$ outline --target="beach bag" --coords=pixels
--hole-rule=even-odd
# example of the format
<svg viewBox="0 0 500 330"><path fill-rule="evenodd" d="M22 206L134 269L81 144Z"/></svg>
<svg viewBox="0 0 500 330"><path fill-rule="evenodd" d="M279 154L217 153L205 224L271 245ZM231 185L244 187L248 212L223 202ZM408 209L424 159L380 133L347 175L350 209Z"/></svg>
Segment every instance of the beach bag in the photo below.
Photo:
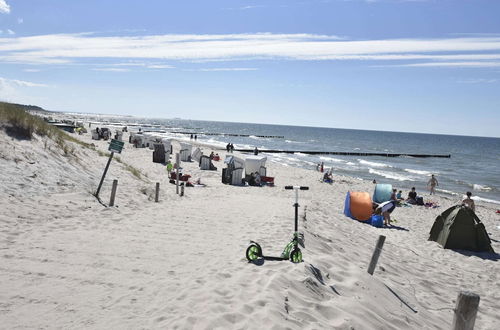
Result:
<svg viewBox="0 0 500 330"><path fill-rule="evenodd" d="M383 216L379 215L372 215L370 219L370 222L372 226L380 228L383 227L384 222L383 220Z"/></svg>
<svg viewBox="0 0 500 330"><path fill-rule="evenodd" d="M423 206L424 204L424 202L423 197L419 196L417 196L416 201L416 205L418 205Z"/></svg>

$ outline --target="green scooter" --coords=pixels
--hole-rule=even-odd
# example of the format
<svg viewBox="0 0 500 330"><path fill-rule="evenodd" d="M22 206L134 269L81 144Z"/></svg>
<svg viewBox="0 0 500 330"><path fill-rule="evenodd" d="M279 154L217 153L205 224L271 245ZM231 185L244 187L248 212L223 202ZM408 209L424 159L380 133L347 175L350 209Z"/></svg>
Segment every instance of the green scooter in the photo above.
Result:
<svg viewBox="0 0 500 330"><path fill-rule="evenodd" d="M285 260L289 260L295 263L302 262L302 253L298 245L299 241L298 222L298 210L299 206L298 201L298 190L309 190L309 187L305 186L285 186L285 190L295 190L295 201L294 205L295 211L295 224L293 237L291 241L286 245L280 257L270 256L264 256L262 250L261 246L255 241L251 241L246 251L246 257L249 262L253 262L259 259L279 261Z"/></svg>

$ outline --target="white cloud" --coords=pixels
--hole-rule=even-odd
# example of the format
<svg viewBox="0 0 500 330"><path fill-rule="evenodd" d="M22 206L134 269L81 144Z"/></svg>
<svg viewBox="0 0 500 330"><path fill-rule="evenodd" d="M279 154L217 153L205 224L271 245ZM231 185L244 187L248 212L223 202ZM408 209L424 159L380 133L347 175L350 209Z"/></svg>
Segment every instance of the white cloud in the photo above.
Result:
<svg viewBox="0 0 500 330"><path fill-rule="evenodd" d="M26 81L20 80L0 78L0 79L2 79L6 82L20 87L48 87L48 85L37 83Z"/></svg>
<svg viewBox="0 0 500 330"><path fill-rule="evenodd" d="M146 65L147 68L152 69L171 69L176 67L169 65L151 64L153 65Z"/></svg>
<svg viewBox="0 0 500 330"><path fill-rule="evenodd" d="M34 69L30 68L31 69L23 69L24 72L39 72L42 70L38 69Z"/></svg>
<svg viewBox="0 0 500 330"><path fill-rule="evenodd" d="M473 79L464 79L456 81L459 83L468 84L482 84L487 83L487 84L491 83L495 83L500 81L499 79L488 79L480 78L477 78Z"/></svg>
<svg viewBox="0 0 500 330"><path fill-rule="evenodd" d="M93 68L92 70L96 71L100 71L117 72L129 72L130 70L131 69L119 68Z"/></svg>
<svg viewBox="0 0 500 330"><path fill-rule="evenodd" d="M65 34L10 38L0 38L0 61L18 63L41 64L60 64L76 62L80 59L98 58L116 60L119 64L109 64L110 66L119 65L142 66L152 68L171 68L161 63L142 63L149 60L162 61L193 61L200 62L242 60L302 60L325 61L339 60L400 61L410 62L401 65L418 67L433 66L498 66L500 58L500 37L471 37L432 39L346 40L335 36L307 34L281 34L261 33L255 34L198 35L169 34L165 35L105 37L88 34ZM122 63L129 59L131 63ZM423 60L427 63L417 63Z"/></svg>
<svg viewBox="0 0 500 330"><path fill-rule="evenodd" d="M10 35L14 35L15 33L13 30L9 29L7 29L6 32Z"/></svg>
<svg viewBox="0 0 500 330"><path fill-rule="evenodd" d="M218 71L254 71L259 70L256 68L205 68L197 70L200 71L211 72Z"/></svg>
<svg viewBox="0 0 500 330"><path fill-rule="evenodd" d="M13 79L9 79L0 77L0 99L12 102L19 102L25 100L23 95L21 89L25 88L42 87L48 87L48 85L26 81Z"/></svg>
<svg viewBox="0 0 500 330"><path fill-rule="evenodd" d="M483 67L500 67L500 61L498 62L436 62L418 63L402 65L402 66L413 67L474 67L478 68Z"/></svg>
<svg viewBox="0 0 500 330"><path fill-rule="evenodd" d="M6 14L10 13L10 7L6 2L5 0L0 0L0 13L2 13Z"/></svg>

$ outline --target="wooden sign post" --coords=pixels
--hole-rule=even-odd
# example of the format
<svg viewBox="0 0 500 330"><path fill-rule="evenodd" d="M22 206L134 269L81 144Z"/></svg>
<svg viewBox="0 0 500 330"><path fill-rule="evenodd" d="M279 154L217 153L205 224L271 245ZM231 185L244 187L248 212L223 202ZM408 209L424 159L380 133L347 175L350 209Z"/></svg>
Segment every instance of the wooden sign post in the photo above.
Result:
<svg viewBox="0 0 500 330"><path fill-rule="evenodd" d="M178 152L176 155L176 194L179 194L179 176L180 160L180 156Z"/></svg>
<svg viewBox="0 0 500 330"><path fill-rule="evenodd" d="M105 177L114 154L114 152L121 153L122 150L124 145L124 142L113 139L112 139L109 146L108 150L111 152L107 163L103 174L96 192L95 193L95 197L99 199L99 193L100 191Z"/></svg>

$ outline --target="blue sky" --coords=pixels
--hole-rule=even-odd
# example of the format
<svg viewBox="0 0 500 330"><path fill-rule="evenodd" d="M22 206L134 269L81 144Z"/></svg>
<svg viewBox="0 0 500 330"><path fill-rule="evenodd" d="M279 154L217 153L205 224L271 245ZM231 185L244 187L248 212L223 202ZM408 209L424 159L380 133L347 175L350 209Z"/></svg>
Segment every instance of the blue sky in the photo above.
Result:
<svg viewBox="0 0 500 330"><path fill-rule="evenodd" d="M0 100L34 104L53 110L145 116L149 117L231 121L486 136L500 136L500 1L488 0L329 0L181 1L134 1L0 0Z"/></svg>

